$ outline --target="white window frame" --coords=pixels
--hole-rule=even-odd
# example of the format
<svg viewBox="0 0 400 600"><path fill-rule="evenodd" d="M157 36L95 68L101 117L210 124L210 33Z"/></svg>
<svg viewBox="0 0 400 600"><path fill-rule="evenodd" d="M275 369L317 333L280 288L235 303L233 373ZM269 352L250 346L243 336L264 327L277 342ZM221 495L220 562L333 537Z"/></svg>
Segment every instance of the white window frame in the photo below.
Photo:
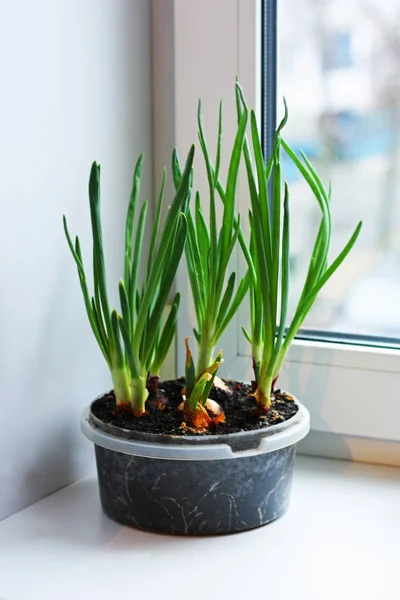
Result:
<svg viewBox="0 0 400 600"><path fill-rule="evenodd" d="M216 134L216 118L219 100L224 99L224 118L228 148L234 132L227 124L236 122L234 98L234 81L237 73L249 103L259 111L261 71L260 56L260 0L153 0L152 10L153 40L154 148L154 170L157 174L170 157L164 150L176 144L182 156L197 137L196 121L197 99L202 96L205 127L209 135L211 148ZM310 410L313 430L300 446L302 452L331 457L395 465L400 465L400 403L397 390L400 386L400 350L300 339L292 344L279 385L295 394ZM244 351L239 314L221 341L225 359L223 374L236 379L250 380L252 376L250 352ZM183 264L178 274L178 288L183 292L177 334L177 365L179 374L183 371L184 353L182 347L184 337L190 334L195 322L186 268ZM238 191L238 210L246 221L248 195L245 178L241 177ZM201 176L201 156L198 150L196 177L196 185L203 193L204 204L208 202L205 174ZM237 264L239 271L241 258L238 251ZM162 139L157 139L157 132L162 132Z"/></svg>

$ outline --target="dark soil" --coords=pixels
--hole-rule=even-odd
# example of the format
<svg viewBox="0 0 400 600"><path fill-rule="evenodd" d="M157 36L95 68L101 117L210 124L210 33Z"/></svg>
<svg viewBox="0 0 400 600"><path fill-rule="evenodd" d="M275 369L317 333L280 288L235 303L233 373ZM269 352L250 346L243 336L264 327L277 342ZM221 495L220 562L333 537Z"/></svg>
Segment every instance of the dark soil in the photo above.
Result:
<svg viewBox="0 0 400 600"><path fill-rule="evenodd" d="M113 391L96 400L92 406L92 411L95 416L106 424L111 424L125 429L151 433L174 435L204 435L204 433L197 433L182 427L183 413L176 408L182 403L181 391L184 386L184 378L160 382L156 395L150 395L146 403L146 414L138 418L129 413L119 413L116 408L115 396ZM236 381L224 380L231 393L218 388L213 388L210 394L210 398L218 402L225 414L225 423L219 423L206 432L209 435L255 430L286 421L297 413L298 407L294 401L293 397L279 390L275 391L274 397L270 410L263 415L259 413L255 399L251 394L252 390L250 386Z"/></svg>

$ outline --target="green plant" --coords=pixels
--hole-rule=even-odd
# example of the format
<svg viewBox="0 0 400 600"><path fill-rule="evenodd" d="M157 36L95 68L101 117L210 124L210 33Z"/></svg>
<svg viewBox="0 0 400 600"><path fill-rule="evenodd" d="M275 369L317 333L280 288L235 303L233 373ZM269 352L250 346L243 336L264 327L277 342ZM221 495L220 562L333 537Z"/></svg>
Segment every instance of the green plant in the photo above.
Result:
<svg viewBox="0 0 400 600"><path fill-rule="evenodd" d="M222 360L222 351L218 353L214 362L204 370L201 374L196 377L196 372L194 363L188 341L189 337L185 339L186 350L185 373L185 394L188 399L188 406L193 413L197 407L199 402L204 405L213 384L213 380Z"/></svg>
<svg viewBox="0 0 400 600"><path fill-rule="evenodd" d="M214 419L209 415L210 402L209 395L215 380L216 374L222 361L222 350L218 353L213 363L196 377L196 372L194 363L188 342L189 338L185 339L186 350L185 373L185 388L184 419L197 428L207 429L212 424L224 419L224 415L219 406L217 412L213 415ZM211 408L214 412L218 405L215 403Z"/></svg>
<svg viewBox="0 0 400 600"><path fill-rule="evenodd" d="M196 193L195 218L189 208L187 215L188 231L185 251L189 276L198 327L194 331L198 347L197 369L192 366L189 371L193 371L193 385L187 383L187 395L192 397L190 404L194 410L198 403L205 403L221 358L213 360L213 352L222 334L232 319L248 290L249 284L248 274L242 278L235 292L236 273L232 272L226 281L228 264L240 232L240 223L235 214L236 187L248 115L246 108L242 112L230 159L227 178L226 189L223 193L223 212L221 225L218 232L216 212L216 194L222 187L219 178L222 142L222 102L219 108L218 133L215 166L212 162L203 127L201 102L199 100L198 111L198 137L206 168L209 192L209 225L207 225L201 205L199 192ZM177 152L173 156L173 170L175 186L179 187L182 175ZM190 382L191 374L186 368L186 380ZM187 355L193 364L190 351L187 345ZM207 378L211 372L213 377Z"/></svg>
<svg viewBox="0 0 400 600"><path fill-rule="evenodd" d="M108 298L100 210L100 166L93 162L89 182L89 194L93 244L93 267L94 295L90 297L87 284L79 238L72 242L64 215L64 229L70 250L76 263L87 314L94 335L111 372L117 405L120 410L131 410L137 417L143 414L148 391L146 386L148 375L157 376L170 346L174 334L179 303L179 292L175 297L167 319L162 329L161 322L172 284L185 244L187 228L186 217L191 193L194 146L189 151L180 184L172 201L163 227L160 232L160 220L166 177L165 169L150 239L146 272L141 286L138 280L147 210L147 200L142 204L134 236L135 212L139 194L143 155L139 159L134 170L133 183L126 220L124 269L124 279L119 281L119 292L121 308L121 316L114 310L110 310Z"/></svg>
<svg viewBox="0 0 400 600"><path fill-rule="evenodd" d="M271 403L271 395L290 346L322 287L331 277L347 256L355 243L361 228L361 221L346 245L332 263L328 267L328 255L331 238L331 213L330 208L331 188L327 190L306 156L302 153L300 159L280 135L288 119L287 107L285 102L285 114L276 131L271 155L265 165L254 111L251 112L250 125L255 168L247 137L244 141L244 156L248 180L251 204L249 215L251 233L250 254L246 253L250 277L251 333L244 331L246 337L251 344L256 386L255 396L261 408L268 409ZM281 147L285 151L305 180L319 205L321 212L321 221L314 245L304 285L291 322L286 328L289 291L289 244L290 240L289 197L289 188L286 181L282 182ZM237 109L239 122L248 109L241 89L237 83L236 90Z"/></svg>

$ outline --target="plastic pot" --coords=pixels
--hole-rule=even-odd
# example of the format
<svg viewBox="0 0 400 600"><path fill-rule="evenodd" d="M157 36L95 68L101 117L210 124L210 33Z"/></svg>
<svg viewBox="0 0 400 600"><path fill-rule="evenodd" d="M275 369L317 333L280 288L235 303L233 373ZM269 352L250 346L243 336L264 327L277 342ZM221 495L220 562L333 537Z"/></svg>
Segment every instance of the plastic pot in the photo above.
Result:
<svg viewBox="0 0 400 600"><path fill-rule="evenodd" d="M264 429L223 435L182 437L129 431L101 422L92 413L90 407L83 412L82 429L86 437L95 444L95 448L101 503L106 514L117 522L147 531L171 534L192 535L226 534L250 529L265 525L283 515L289 504L296 444L309 432L310 422L308 410L298 402L299 412L287 421Z"/></svg>

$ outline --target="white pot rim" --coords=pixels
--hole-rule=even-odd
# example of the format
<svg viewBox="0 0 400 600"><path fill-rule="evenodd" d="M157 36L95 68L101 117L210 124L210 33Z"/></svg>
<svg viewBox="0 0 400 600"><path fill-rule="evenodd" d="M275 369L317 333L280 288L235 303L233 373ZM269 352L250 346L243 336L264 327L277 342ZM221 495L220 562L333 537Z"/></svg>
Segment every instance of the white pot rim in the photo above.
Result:
<svg viewBox="0 0 400 600"><path fill-rule="evenodd" d="M109 450L135 456L160 459L175 460L212 460L231 459L269 453L294 445L306 436L310 429L310 416L308 410L295 399L299 411L287 421L261 429L228 434L200 436L190 436L182 437L163 435L149 434L150 441L142 438L147 436L141 433L141 439L135 439L135 432L120 430L128 437L120 437L104 430L107 426L93 416L89 405L83 412L81 422L82 433L93 443Z"/></svg>

